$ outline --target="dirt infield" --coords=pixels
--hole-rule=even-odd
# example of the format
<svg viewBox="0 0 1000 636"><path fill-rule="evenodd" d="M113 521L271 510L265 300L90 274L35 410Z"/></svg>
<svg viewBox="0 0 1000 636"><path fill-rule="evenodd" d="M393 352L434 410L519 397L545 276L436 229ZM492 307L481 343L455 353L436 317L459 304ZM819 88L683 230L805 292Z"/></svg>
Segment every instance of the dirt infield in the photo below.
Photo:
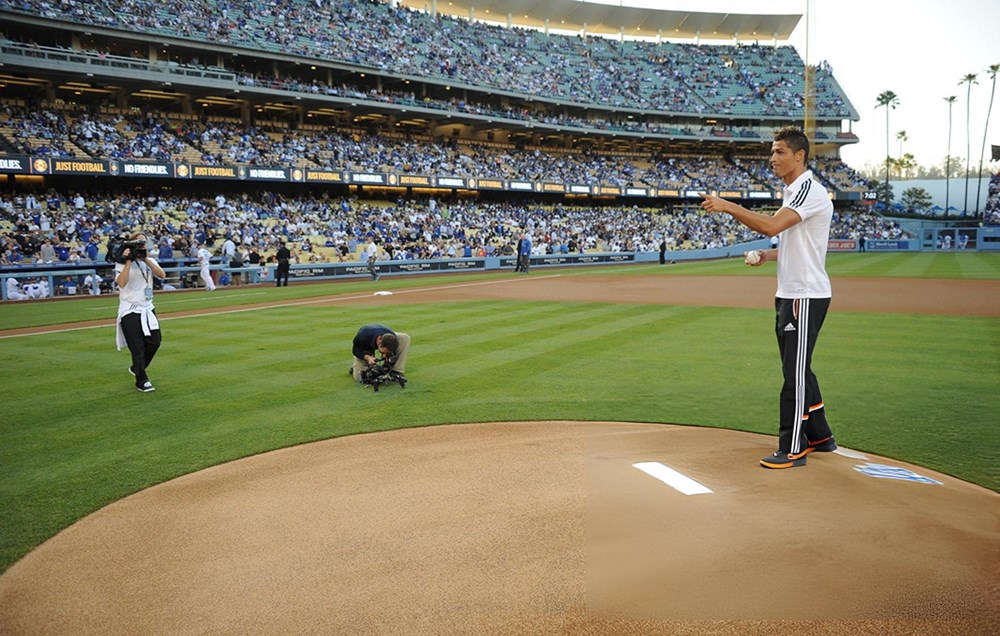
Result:
<svg viewBox="0 0 1000 636"><path fill-rule="evenodd" d="M860 453L812 454L806 469L760 470L755 460L773 450L773 437L733 431L658 424L599 422L519 422L431 427L353 436L284 449L200 471L133 495L88 516L36 549L0 577L0 634L455 634L700 634L767 633L780 629L826 634L991 634L1000 628L1000 495L930 470ZM429 279L428 287L375 297L329 298L328 302L389 303L505 298L769 307L774 279L677 277L563 276L541 273L496 284L448 284ZM837 280L833 311L895 311L1000 316L1000 284L994 281ZM634 466L643 463L668 467L711 491L688 495Z"/></svg>

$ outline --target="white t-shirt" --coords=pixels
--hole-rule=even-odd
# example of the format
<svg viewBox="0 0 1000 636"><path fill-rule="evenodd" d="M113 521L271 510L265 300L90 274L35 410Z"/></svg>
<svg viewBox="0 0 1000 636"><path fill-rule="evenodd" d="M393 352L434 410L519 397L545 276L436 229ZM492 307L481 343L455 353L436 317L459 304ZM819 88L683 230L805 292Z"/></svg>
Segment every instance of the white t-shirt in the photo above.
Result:
<svg viewBox="0 0 1000 636"><path fill-rule="evenodd" d="M833 205L825 188L818 182L813 180L811 171L807 170L790 185L784 188L782 206L794 210L802 220L779 234L780 244L777 267L778 285L776 296L780 298L830 298L833 293L825 267Z"/></svg>
<svg viewBox="0 0 1000 636"><path fill-rule="evenodd" d="M121 318L128 314L139 314L144 335L149 335L152 330L159 330L158 320L153 310L153 273L145 263L137 263L133 261L129 265L131 269L128 282L119 291L120 300L116 330L116 343L118 351L128 346L121 325ZM115 264L116 277L124 270L125 264Z"/></svg>
<svg viewBox="0 0 1000 636"><path fill-rule="evenodd" d="M119 309L119 317L128 313L138 313L146 310L153 309L152 295L154 274L145 263L139 263L132 261L130 265L129 279L125 286L119 289L120 304ZM115 271L116 278L125 268L125 264L115 264ZM156 260L150 258L152 262Z"/></svg>

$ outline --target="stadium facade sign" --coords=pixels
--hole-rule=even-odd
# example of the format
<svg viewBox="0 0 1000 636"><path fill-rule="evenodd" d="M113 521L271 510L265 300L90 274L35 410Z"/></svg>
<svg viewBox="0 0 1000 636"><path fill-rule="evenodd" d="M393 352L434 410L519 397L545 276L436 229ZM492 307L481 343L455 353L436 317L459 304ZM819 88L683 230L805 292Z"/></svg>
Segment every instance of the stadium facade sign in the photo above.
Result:
<svg viewBox="0 0 1000 636"><path fill-rule="evenodd" d="M702 190L640 186L620 186L598 183L590 184L527 180L372 172L356 172L281 166L214 165L133 160L107 160L0 154L0 174L81 175L116 177L136 177L261 182L319 183L366 186L412 187L585 195L699 199ZM722 190L718 196L734 199L781 199L782 192L750 190ZM835 195L837 200L857 200L863 196L858 192L840 192Z"/></svg>
<svg viewBox="0 0 1000 636"><path fill-rule="evenodd" d="M462 178L448 176L450 177L437 177L437 184L439 187L456 188L466 188L468 185L466 180Z"/></svg>
<svg viewBox="0 0 1000 636"><path fill-rule="evenodd" d="M832 239L828 241L828 251L858 251L858 243L856 239Z"/></svg>
<svg viewBox="0 0 1000 636"><path fill-rule="evenodd" d="M232 166L191 165L190 170L191 178L198 179L215 179L234 180L238 178L236 167Z"/></svg>
<svg viewBox="0 0 1000 636"><path fill-rule="evenodd" d="M159 162L154 162L120 161L118 165L118 173L123 176L146 177L161 177L172 178L176 177L174 166L175 164Z"/></svg>
<svg viewBox="0 0 1000 636"><path fill-rule="evenodd" d="M290 172L288 168L260 167L247 167L246 172L245 179L255 181L289 181L290 177Z"/></svg>
<svg viewBox="0 0 1000 636"><path fill-rule="evenodd" d="M307 169L304 173L304 181L308 183L346 183L345 174L338 172L327 170L313 170Z"/></svg>
<svg viewBox="0 0 1000 636"><path fill-rule="evenodd" d="M27 156L13 156L9 155L0 159L0 173L6 173L10 174L25 173L29 172L30 168L30 158Z"/></svg>
<svg viewBox="0 0 1000 636"><path fill-rule="evenodd" d="M357 184L378 185L387 185L387 175L379 173L350 173L349 175L351 183Z"/></svg>
<svg viewBox="0 0 1000 636"><path fill-rule="evenodd" d="M34 158L32 162L32 172L38 174L65 175L93 175L97 176L104 175L117 176L117 163L103 160L95 160L71 158L50 158L46 159ZM113 163L115 166L114 170L109 165Z"/></svg>

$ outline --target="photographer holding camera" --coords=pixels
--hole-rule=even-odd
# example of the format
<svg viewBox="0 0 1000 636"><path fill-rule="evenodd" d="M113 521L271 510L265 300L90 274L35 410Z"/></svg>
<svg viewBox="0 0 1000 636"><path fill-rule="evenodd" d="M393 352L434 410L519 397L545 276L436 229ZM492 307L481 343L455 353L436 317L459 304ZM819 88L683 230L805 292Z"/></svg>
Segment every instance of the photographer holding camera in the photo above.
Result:
<svg viewBox="0 0 1000 636"><path fill-rule="evenodd" d="M353 352L354 358L353 365L349 371L356 382L361 382L363 373L368 367L376 364L375 351L379 351L385 359L393 359L392 370L401 374L405 372L406 361L410 338L407 334L394 331L382 325L374 324L361 327L353 341Z"/></svg>
<svg viewBox="0 0 1000 636"><path fill-rule="evenodd" d="M153 392L154 388L145 372L161 344L161 334L153 303L153 277L165 278L166 274L157 261L148 255L145 234L135 233L127 241L109 245L109 254L115 262L115 271L120 300L117 325L117 347L119 351L126 345L133 356L129 371L135 378L135 387L141 392Z"/></svg>

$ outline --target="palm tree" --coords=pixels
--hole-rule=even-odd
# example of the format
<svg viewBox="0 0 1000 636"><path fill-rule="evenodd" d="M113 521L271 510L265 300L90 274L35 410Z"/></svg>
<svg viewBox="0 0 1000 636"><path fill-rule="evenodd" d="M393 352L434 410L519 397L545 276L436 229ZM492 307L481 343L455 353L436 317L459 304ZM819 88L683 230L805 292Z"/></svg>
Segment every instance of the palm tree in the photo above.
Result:
<svg viewBox="0 0 1000 636"><path fill-rule="evenodd" d="M948 103L949 120L948 133L948 144L946 158L946 172L945 176L946 184L946 203L945 210L947 215L950 204L950 158L951 160L950 150L952 127L952 107L958 96L950 96L943 99Z"/></svg>
<svg viewBox="0 0 1000 636"><path fill-rule="evenodd" d="M1000 64L991 64L988 69L992 83L990 100L987 113L986 121L984 125L984 132L979 165L979 170L977 174L980 180L982 177L982 173L983 157L985 152L986 138L995 93L997 72L1000 71ZM979 188L979 180L977 180L976 201L976 207L977 215L979 212L981 186Z"/></svg>
<svg viewBox="0 0 1000 636"><path fill-rule="evenodd" d="M967 213L969 178L969 169L971 150L971 133L970 122L971 100L971 85L978 84L977 79L977 74L969 73L960 80L959 85L964 83L967 84L967 157L965 180L965 200L962 212Z"/></svg>
<svg viewBox="0 0 1000 636"><path fill-rule="evenodd" d="M902 150L902 146L904 142L908 141L908 137L905 130L897 131L896 138L899 143L899 155L901 158L903 154Z"/></svg>
<svg viewBox="0 0 1000 636"><path fill-rule="evenodd" d="M890 162L889 141L890 137L889 118L889 113L890 109L895 109L899 102L898 97L892 90L886 90L878 95L876 108L881 107L886 107L886 159L885 159L886 173L885 183L888 188Z"/></svg>

